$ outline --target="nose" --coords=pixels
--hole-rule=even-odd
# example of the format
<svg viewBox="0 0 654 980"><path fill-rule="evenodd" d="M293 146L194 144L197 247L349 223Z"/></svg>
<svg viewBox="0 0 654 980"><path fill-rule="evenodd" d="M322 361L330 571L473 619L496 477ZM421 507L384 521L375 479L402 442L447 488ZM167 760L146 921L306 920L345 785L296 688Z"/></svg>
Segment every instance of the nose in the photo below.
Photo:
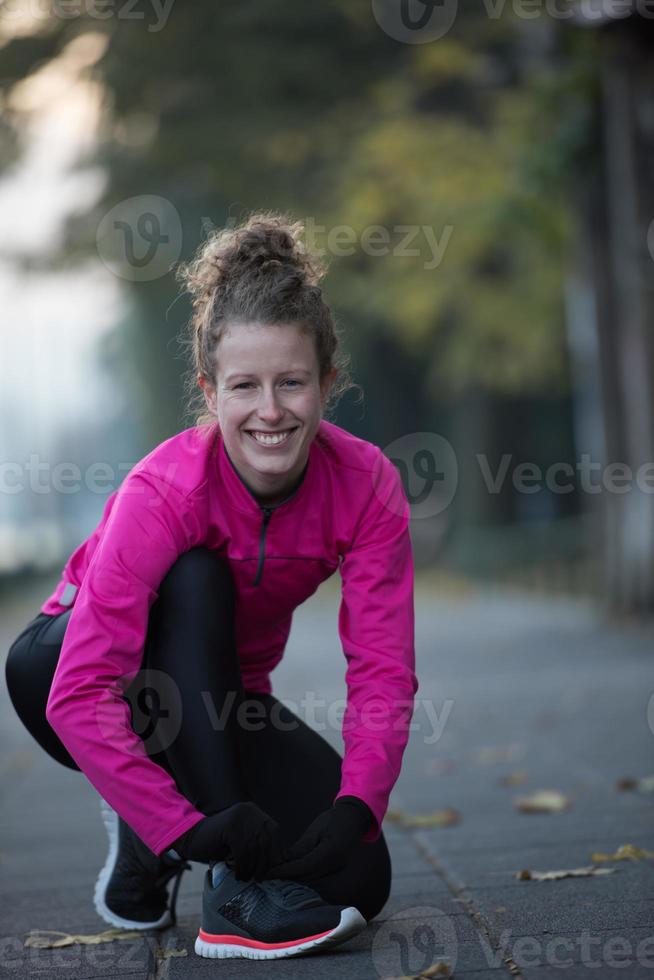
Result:
<svg viewBox="0 0 654 980"><path fill-rule="evenodd" d="M260 419L270 425L275 425L283 417L284 411L282 407L279 403L278 396L274 388L268 389L263 388L260 396L257 408L257 414Z"/></svg>

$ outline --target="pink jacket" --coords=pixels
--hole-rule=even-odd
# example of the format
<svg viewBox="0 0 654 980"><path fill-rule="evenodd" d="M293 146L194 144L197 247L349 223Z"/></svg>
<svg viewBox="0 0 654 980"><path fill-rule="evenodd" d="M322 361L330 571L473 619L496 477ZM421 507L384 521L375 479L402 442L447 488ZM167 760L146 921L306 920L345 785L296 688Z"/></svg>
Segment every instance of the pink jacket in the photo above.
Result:
<svg viewBox="0 0 654 980"><path fill-rule="evenodd" d="M311 445L307 468L299 488L281 504L265 509L238 475L215 424L208 438L193 426L164 441L137 463L107 500L98 526L67 560L58 586L41 607L43 613L58 614L73 606L47 704L46 718L88 780L157 855L204 816L180 792L170 775L146 755L143 742L131 726L129 705L120 695L141 668L150 608L158 597L157 588L179 555L196 546L214 549L228 559L236 591L235 632L243 685L247 690L273 693L269 674L283 657L294 610L338 569L342 580L338 627L346 662L347 703L342 724L344 750L339 795L355 795L368 804L376 819L363 840L376 841L406 746L418 683L415 671L412 547L409 532L409 507L397 469L378 447L323 419Z"/></svg>

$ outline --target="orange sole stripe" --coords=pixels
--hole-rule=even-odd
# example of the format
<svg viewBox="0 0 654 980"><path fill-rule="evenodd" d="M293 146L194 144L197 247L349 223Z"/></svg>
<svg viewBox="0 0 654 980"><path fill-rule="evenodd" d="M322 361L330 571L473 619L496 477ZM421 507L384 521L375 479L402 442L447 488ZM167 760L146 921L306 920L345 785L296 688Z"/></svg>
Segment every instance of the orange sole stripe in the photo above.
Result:
<svg viewBox="0 0 654 980"><path fill-rule="evenodd" d="M218 944L246 946L250 948L265 949L272 949L289 948L326 936L334 930L327 930L324 932L292 941L275 943L267 943L227 934L225 935L218 935L206 933L200 927L199 932L199 938L206 942Z"/></svg>

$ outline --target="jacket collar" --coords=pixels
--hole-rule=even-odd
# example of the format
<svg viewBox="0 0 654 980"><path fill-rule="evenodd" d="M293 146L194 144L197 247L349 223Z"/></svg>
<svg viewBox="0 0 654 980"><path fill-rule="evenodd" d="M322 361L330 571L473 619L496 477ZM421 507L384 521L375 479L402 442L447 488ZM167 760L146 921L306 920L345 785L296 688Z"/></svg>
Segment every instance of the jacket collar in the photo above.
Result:
<svg viewBox="0 0 654 980"><path fill-rule="evenodd" d="M239 474L226 449L221 433L217 430L216 435L218 442L217 450L218 468L222 483L227 489L227 502L236 510L258 516L262 515L264 505L258 500ZM309 456L299 483L284 500L270 507L273 511L281 508L285 510L299 502L309 491L311 485L314 481L317 462L316 457L318 450L315 436L309 448Z"/></svg>

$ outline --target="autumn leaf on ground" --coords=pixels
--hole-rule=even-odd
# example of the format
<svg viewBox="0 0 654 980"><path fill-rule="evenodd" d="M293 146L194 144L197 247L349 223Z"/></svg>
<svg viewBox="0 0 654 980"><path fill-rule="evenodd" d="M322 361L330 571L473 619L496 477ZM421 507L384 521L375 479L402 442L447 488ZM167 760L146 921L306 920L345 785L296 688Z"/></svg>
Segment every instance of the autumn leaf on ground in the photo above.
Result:
<svg viewBox="0 0 654 980"><path fill-rule="evenodd" d="M185 948L181 949L171 948L162 949L158 948L155 951L155 959L167 959L173 957L185 957L189 954Z"/></svg>
<svg viewBox="0 0 654 980"><path fill-rule="evenodd" d="M515 877L520 880L532 880L539 881L556 880L567 877L590 876L601 875L613 873L616 869L595 868L592 864L591 866L574 869L568 869L544 872L534 871L526 869L516 873Z"/></svg>
<svg viewBox="0 0 654 980"><path fill-rule="evenodd" d="M527 781L528 777L528 772L525 770L516 770L499 778L498 783L505 786L518 785Z"/></svg>
<svg viewBox="0 0 654 980"><path fill-rule="evenodd" d="M639 779L635 779L631 777L624 777L616 782L616 789L620 791L629 791L633 790L644 793L654 792L654 775L650 775Z"/></svg>
<svg viewBox="0 0 654 980"><path fill-rule="evenodd" d="M418 979L419 980L436 977L444 977L449 978L451 975L451 966L443 961L438 961L417 975Z"/></svg>
<svg viewBox="0 0 654 980"><path fill-rule="evenodd" d="M116 940L121 940L144 937L142 930L109 929L100 933L87 935L75 934L69 934L55 930L31 930L24 943L24 947L47 948L54 948L63 947L75 944L97 944L109 942Z"/></svg>
<svg viewBox="0 0 654 980"><path fill-rule="evenodd" d="M601 852L595 852L591 854L591 861L603 861L624 860L628 859L635 860L654 857L654 851L649 851L643 848L640 848L632 844L622 844L614 854L608 854Z"/></svg>
<svg viewBox="0 0 654 980"><path fill-rule="evenodd" d="M438 961L423 971L418 974L412 975L406 975L399 977L389 977L383 979L385 980L430 980L435 977L451 978L451 966L443 961Z"/></svg>
<svg viewBox="0 0 654 980"><path fill-rule="evenodd" d="M457 811L451 808L444 808L430 813L418 814L409 814L400 810L388 810L384 819L386 819L399 824L405 827L425 827L450 826L459 823L461 819L461 814Z"/></svg>
<svg viewBox="0 0 654 980"><path fill-rule="evenodd" d="M526 797L517 798L513 801L516 808L522 812L528 813L551 812L559 812L566 809L570 806L570 802L569 798L559 791L553 790L539 790Z"/></svg>

